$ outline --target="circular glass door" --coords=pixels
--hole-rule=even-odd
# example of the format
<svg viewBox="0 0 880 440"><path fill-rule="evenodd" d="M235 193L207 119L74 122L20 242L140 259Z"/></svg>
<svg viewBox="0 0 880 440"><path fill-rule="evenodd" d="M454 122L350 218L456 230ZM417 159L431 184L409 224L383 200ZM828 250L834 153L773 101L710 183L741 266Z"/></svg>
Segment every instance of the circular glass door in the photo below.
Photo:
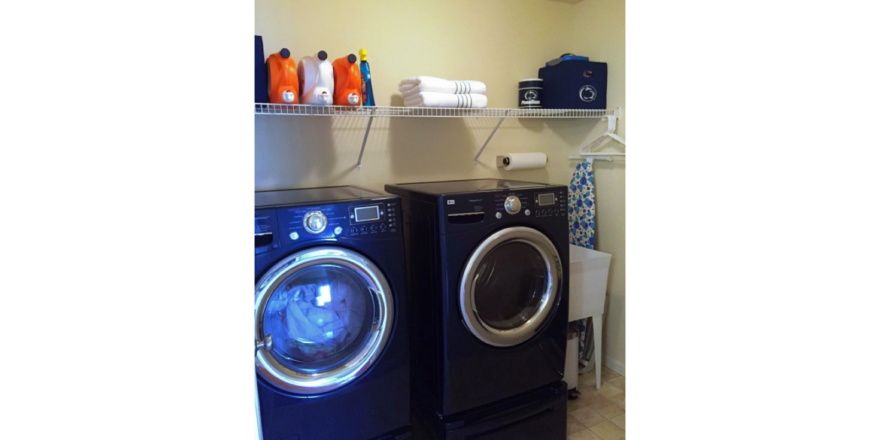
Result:
<svg viewBox="0 0 880 440"><path fill-rule="evenodd" d="M388 282L375 265L358 253L340 248L322 247L296 253L279 262L260 279L255 288L255 360L258 374L280 388L300 394L319 394L341 387L363 374L382 352L390 333L393 314L393 303Z"/></svg>
<svg viewBox="0 0 880 440"><path fill-rule="evenodd" d="M476 248L467 261L460 285L460 303L465 323L469 330L482 341L493 346L504 347L519 344L533 337L549 316L556 302L562 278L562 266L558 253L550 240L537 230L525 227L513 227L500 230L488 237Z"/></svg>

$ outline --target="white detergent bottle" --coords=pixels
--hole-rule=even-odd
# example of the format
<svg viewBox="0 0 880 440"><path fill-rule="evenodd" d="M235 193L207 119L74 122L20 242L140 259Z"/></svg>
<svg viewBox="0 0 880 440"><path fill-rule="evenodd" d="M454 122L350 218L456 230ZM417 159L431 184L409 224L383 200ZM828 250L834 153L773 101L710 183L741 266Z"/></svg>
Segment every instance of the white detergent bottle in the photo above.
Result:
<svg viewBox="0 0 880 440"><path fill-rule="evenodd" d="M300 83L301 99L301 104L320 105L332 105L334 93L334 81L333 68L331 62L327 60L329 55L324 51L319 51L316 56L308 56L301 59L297 69Z"/></svg>

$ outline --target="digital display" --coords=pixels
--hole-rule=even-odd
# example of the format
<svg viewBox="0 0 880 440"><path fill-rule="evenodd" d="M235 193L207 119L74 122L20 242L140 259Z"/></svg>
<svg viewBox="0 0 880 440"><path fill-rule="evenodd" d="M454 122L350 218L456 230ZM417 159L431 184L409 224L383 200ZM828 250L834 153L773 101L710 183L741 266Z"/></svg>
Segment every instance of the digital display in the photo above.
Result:
<svg viewBox="0 0 880 440"><path fill-rule="evenodd" d="M554 205L555 201L555 197L553 193L546 193L544 194L539 194L538 197L538 206L545 206Z"/></svg>
<svg viewBox="0 0 880 440"><path fill-rule="evenodd" d="M379 206L371 206L367 207L359 207L354 209L355 215L355 221L357 222L374 221L380 219L380 215Z"/></svg>

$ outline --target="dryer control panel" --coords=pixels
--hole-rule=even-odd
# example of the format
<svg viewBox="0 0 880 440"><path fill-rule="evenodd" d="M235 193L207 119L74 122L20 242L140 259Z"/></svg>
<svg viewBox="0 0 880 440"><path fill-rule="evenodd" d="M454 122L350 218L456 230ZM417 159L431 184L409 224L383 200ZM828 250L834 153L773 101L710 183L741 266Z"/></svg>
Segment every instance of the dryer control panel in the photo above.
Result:
<svg viewBox="0 0 880 440"><path fill-rule="evenodd" d="M556 190L551 189L545 190L514 190L494 193L494 218L499 219L509 216L521 216L538 218L557 217L567 217L567 192L565 188Z"/></svg>
<svg viewBox="0 0 880 440"><path fill-rule="evenodd" d="M567 220L568 212L567 187L562 186L543 189L516 189L475 193L444 195L440 200L442 215L445 219L442 225L443 233L465 229L472 225L513 221L522 222Z"/></svg>
<svg viewBox="0 0 880 440"><path fill-rule="evenodd" d="M444 196L442 204L449 223L464 223L486 219L500 219L510 217L544 218L551 217L567 217L567 189L563 187L559 189L552 188L545 190L515 190Z"/></svg>
<svg viewBox="0 0 880 440"><path fill-rule="evenodd" d="M400 232L400 201L396 198L388 199L356 201L321 205L310 205L260 209L255 210L255 249L270 249L316 239L348 238L353 239L383 239Z"/></svg>
<svg viewBox="0 0 880 440"><path fill-rule="evenodd" d="M558 190L549 192L535 192L535 215L540 218L545 217L568 217L568 194L566 190Z"/></svg>

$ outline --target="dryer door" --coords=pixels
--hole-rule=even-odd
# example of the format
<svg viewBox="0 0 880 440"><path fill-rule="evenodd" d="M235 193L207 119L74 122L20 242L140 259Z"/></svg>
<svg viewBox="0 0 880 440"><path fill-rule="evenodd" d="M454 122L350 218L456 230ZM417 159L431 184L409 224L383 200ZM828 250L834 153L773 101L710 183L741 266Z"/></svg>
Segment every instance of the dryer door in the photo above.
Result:
<svg viewBox="0 0 880 440"><path fill-rule="evenodd" d="M381 354L389 338L394 314L393 299L388 282L376 265L362 255L347 249L332 247L318 247L296 253L277 263L257 282L255 290L255 360L257 373L279 388L298 394L320 394L342 387L365 373Z"/></svg>
<svg viewBox="0 0 880 440"><path fill-rule="evenodd" d="M459 301L465 323L470 331L483 342L498 347L507 347L522 343L534 336L550 316L559 297L563 275L560 257L552 243L545 235L534 229L526 227L511 227L500 230L487 238L471 253L465 267L459 289Z"/></svg>

